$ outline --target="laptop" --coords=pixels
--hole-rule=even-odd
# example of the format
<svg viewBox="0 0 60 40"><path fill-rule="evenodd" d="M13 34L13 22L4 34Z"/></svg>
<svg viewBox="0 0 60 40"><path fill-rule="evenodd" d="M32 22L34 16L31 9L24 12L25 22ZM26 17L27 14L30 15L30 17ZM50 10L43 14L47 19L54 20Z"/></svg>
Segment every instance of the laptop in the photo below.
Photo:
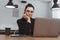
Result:
<svg viewBox="0 0 60 40"><path fill-rule="evenodd" d="M46 37L52 37L60 35L59 34L57 23L52 19L42 18L36 18L35 20L34 29L33 36L37 36Z"/></svg>

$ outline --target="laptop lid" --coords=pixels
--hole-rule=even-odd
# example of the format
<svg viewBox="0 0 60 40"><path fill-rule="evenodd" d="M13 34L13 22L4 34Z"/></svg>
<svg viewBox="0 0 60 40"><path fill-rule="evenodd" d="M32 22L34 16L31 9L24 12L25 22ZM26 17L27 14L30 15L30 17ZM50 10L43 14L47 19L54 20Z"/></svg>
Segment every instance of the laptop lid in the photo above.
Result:
<svg viewBox="0 0 60 40"><path fill-rule="evenodd" d="M58 28L55 21L53 19L41 18L36 18L35 20L34 29L33 36L57 36L59 34L58 29Z"/></svg>

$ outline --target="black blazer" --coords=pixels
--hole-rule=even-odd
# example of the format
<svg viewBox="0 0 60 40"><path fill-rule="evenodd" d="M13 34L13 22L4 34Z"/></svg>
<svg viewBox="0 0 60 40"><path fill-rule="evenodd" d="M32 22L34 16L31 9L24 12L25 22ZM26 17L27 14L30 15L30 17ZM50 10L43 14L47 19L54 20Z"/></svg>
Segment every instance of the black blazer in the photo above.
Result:
<svg viewBox="0 0 60 40"><path fill-rule="evenodd" d="M31 23L29 23L23 18L19 19L18 18L17 22L19 30L19 34L31 35L33 35L34 27L34 21L35 21L32 17L31 19Z"/></svg>

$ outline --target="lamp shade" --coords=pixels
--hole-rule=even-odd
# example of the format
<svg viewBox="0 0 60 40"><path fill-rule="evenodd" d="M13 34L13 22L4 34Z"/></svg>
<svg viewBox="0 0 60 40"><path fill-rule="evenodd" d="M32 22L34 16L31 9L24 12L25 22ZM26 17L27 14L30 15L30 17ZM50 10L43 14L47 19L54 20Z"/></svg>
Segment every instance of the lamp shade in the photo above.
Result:
<svg viewBox="0 0 60 40"><path fill-rule="evenodd" d="M27 1L25 0L21 0L21 3L27 3Z"/></svg>
<svg viewBox="0 0 60 40"><path fill-rule="evenodd" d="M12 0L9 0L9 1L5 7L8 8L15 8L14 4L13 4Z"/></svg>
<svg viewBox="0 0 60 40"><path fill-rule="evenodd" d="M53 4L54 3L52 7L53 8L59 8L59 5L57 3L58 0L53 0Z"/></svg>

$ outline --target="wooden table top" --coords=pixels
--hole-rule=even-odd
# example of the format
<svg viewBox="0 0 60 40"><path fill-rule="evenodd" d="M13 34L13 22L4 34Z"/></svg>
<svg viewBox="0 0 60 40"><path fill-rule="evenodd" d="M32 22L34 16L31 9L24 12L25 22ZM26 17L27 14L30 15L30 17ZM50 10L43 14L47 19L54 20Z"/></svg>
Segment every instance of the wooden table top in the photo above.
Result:
<svg viewBox="0 0 60 40"><path fill-rule="evenodd" d="M29 37L31 36L23 37L12 37L9 35L10 36L6 35L0 35L0 40L60 40L60 37Z"/></svg>

